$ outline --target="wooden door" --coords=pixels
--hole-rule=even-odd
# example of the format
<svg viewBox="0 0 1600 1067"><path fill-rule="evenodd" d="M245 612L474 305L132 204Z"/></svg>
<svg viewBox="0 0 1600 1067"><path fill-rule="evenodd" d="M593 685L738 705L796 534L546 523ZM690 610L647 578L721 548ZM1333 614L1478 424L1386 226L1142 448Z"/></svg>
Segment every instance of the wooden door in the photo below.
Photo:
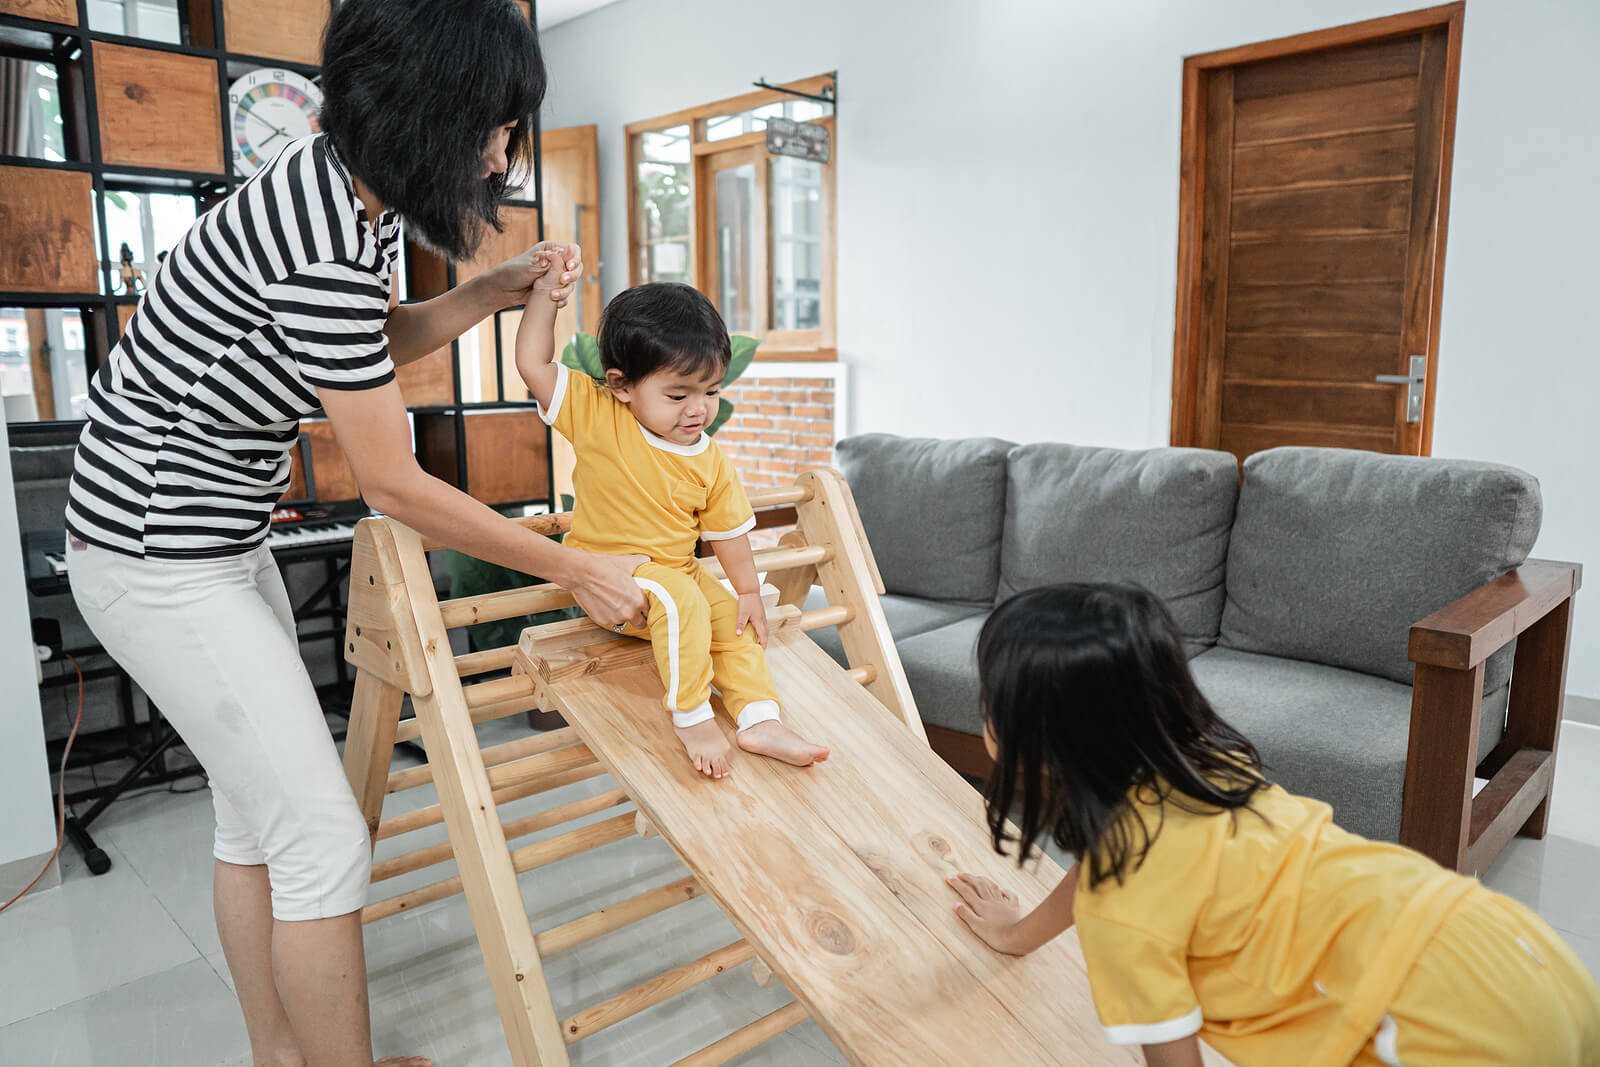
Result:
<svg viewBox="0 0 1600 1067"><path fill-rule="evenodd" d="M1460 4L1198 57L1186 61L1178 308L1172 442L1233 451L1241 458L1263 448L1292 444L1358 448L1390 453L1426 454L1430 447L1461 17Z"/></svg>
<svg viewBox="0 0 1600 1067"><path fill-rule="evenodd" d="M767 268L768 156L764 142L726 150L714 150L698 155L695 179L700 289L708 295L721 313L731 334L762 335L769 324Z"/></svg>

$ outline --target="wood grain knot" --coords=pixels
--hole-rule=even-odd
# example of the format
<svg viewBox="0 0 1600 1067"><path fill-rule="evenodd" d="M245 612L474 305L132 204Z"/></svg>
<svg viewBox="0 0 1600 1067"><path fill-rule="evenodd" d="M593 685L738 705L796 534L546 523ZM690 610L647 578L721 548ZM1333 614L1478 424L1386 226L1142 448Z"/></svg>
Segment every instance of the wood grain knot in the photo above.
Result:
<svg viewBox="0 0 1600 1067"><path fill-rule="evenodd" d="M854 936L847 924L835 914L825 911L815 911L809 916L807 924L809 933L824 950L836 955L844 956L853 953L855 948Z"/></svg>
<svg viewBox="0 0 1600 1067"><path fill-rule="evenodd" d="M128 84L123 90L125 96L137 103L145 103L150 93L142 85L134 84Z"/></svg>

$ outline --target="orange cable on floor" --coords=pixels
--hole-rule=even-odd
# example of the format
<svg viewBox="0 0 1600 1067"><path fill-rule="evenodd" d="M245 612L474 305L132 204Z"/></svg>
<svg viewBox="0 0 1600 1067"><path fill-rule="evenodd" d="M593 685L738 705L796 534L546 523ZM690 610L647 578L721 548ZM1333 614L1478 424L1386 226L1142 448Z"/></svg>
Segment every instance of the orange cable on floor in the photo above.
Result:
<svg viewBox="0 0 1600 1067"><path fill-rule="evenodd" d="M78 704L77 715L63 752L58 778L58 831L55 846L45 865L34 879L12 898L0 906L0 912L3 912L27 894L45 875L58 856L64 838L65 808L65 770L72 746L81 725L84 709L84 679L81 665L76 658L69 653L63 654L74 663L78 678L77 686Z"/></svg>

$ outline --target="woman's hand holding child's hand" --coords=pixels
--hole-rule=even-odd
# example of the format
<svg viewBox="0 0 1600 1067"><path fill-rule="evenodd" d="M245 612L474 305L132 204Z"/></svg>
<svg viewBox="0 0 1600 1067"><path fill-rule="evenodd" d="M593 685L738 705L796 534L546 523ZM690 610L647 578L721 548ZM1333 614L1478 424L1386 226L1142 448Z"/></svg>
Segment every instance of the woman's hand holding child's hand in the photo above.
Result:
<svg viewBox="0 0 1600 1067"><path fill-rule="evenodd" d="M534 293L544 293L560 307L565 306L584 268L579 245L545 241L502 263L491 272L496 284L507 293L507 303L527 303Z"/></svg>
<svg viewBox="0 0 1600 1067"><path fill-rule="evenodd" d="M740 594L738 598L738 616L736 624L736 634L742 634L747 623L752 626L759 642L764 649L767 645L768 632L765 606L759 592Z"/></svg>
<svg viewBox="0 0 1600 1067"><path fill-rule="evenodd" d="M1025 950L1014 944L1012 936L1022 916L1016 896L986 877L962 873L947 879L947 883L963 900L955 908L956 914L984 941L997 951L1015 955L1025 954Z"/></svg>

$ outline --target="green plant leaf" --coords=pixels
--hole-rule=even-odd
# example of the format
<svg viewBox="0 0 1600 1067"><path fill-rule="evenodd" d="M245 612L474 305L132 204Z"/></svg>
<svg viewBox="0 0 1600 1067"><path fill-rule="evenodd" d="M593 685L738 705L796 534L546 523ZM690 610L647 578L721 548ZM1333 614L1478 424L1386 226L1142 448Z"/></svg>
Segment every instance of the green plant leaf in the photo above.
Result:
<svg viewBox="0 0 1600 1067"><path fill-rule="evenodd" d="M731 416L734 410L734 405L724 397L719 399L719 406L718 413L706 430L707 436L714 435Z"/></svg>
<svg viewBox="0 0 1600 1067"><path fill-rule="evenodd" d="M108 190L105 194L106 199L120 210L126 210L128 206L127 200L118 192Z"/></svg>
<svg viewBox="0 0 1600 1067"><path fill-rule="evenodd" d="M742 335L735 335L730 338L732 354L727 373L722 383L724 387L732 385L745 371L753 359L760 342L754 338Z"/></svg>
<svg viewBox="0 0 1600 1067"><path fill-rule="evenodd" d="M597 338L579 330L563 351L561 362L571 369L577 370L597 380L604 380L605 374L599 351Z"/></svg>

